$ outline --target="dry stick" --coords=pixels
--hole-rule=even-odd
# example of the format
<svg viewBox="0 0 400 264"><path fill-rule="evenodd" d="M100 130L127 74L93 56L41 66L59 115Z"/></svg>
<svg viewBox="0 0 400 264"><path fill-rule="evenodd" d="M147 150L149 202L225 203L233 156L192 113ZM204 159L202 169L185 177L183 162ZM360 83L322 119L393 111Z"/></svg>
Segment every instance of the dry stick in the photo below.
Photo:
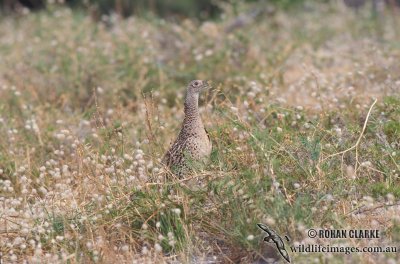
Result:
<svg viewBox="0 0 400 264"><path fill-rule="evenodd" d="M346 216L350 215L351 214L359 214L367 212L376 210L377 209L400 205L400 203L395 203L391 204L382 204L372 207L368 207L364 209L362 208L365 206L357 208L353 210L346 214Z"/></svg>
<svg viewBox="0 0 400 264"><path fill-rule="evenodd" d="M147 134L149 140L154 142L158 145L159 145L157 141L155 136L154 135L150 118L151 118L150 113L151 109L149 108L152 106L148 106L148 101L147 103L146 97L143 93L142 96L144 101L146 113L146 122L149 132L148 136ZM152 95L151 97L151 103L153 100Z"/></svg>
<svg viewBox="0 0 400 264"><path fill-rule="evenodd" d="M15 233L16 234L20 232L21 231L16 229L14 230L0 230L0 235L4 234Z"/></svg>
<svg viewBox="0 0 400 264"><path fill-rule="evenodd" d="M92 96L94 100L95 104L97 117L95 121L96 121L96 128L98 128L97 123L97 121L99 121L101 126L102 126L103 130L106 127L104 123L102 118L100 116L100 109L98 103L96 91L94 87L93 88L93 92Z"/></svg>
<svg viewBox="0 0 400 264"><path fill-rule="evenodd" d="M372 110L377 101L377 99L376 98L370 107L361 132L358 139L354 145L349 148L345 150L328 156L324 159L322 160L324 161L329 158L342 154L342 160L344 155L344 154L354 149L356 149L356 157L355 172L356 174L358 162L358 147L361 141L362 137L364 133L370 116Z"/></svg>
<svg viewBox="0 0 400 264"><path fill-rule="evenodd" d="M40 125L37 125L37 129L36 132L40 146L43 146L44 145L42 140L41 133L39 126Z"/></svg>

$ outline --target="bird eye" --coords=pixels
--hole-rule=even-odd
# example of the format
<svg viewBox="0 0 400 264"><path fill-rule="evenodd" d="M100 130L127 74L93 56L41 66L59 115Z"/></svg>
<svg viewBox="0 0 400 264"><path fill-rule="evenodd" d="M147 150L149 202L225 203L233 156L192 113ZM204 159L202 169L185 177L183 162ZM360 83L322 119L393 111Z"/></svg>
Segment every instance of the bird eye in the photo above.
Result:
<svg viewBox="0 0 400 264"><path fill-rule="evenodd" d="M199 84L198 80L197 82L196 80L194 83L195 86L198 86Z"/></svg>

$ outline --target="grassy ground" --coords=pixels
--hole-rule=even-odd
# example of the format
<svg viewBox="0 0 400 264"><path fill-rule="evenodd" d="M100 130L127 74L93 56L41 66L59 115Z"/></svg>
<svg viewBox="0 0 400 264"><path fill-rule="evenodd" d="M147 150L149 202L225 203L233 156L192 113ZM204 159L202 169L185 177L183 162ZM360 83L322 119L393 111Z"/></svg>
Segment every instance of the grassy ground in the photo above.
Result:
<svg viewBox="0 0 400 264"><path fill-rule="evenodd" d="M221 21L203 23L187 20L177 24L152 18L145 19L133 18L121 21L113 17L102 23L94 23L87 17L64 9L0 19L0 252L5 263L88 263L199 262L252 263L276 255L275 248L262 241L263 235L255 223L267 224L279 233L290 237L290 246L302 243L337 244L354 246L399 245L400 237L400 149L400 20L389 11L373 19L368 12L354 13L339 6L311 6L300 12L270 14L249 25L227 33L236 13L227 6ZM165 170L159 162L178 131L183 115L183 98L186 84L193 79L211 79L215 87L201 98L202 117L213 141L213 151L209 167L185 180L165 180ZM289 251L293 263L399 263L399 252L383 254L293 253ZM373 240L348 239L343 241L307 238L308 228L381 229L382 238Z"/></svg>

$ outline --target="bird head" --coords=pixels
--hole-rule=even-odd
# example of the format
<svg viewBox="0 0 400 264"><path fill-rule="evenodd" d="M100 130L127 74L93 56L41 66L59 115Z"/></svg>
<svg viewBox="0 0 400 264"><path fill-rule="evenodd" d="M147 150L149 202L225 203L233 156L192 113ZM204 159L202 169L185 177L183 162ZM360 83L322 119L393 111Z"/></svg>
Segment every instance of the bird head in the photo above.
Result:
<svg viewBox="0 0 400 264"><path fill-rule="evenodd" d="M188 92L193 94L197 93L197 94L211 87L208 81L198 80L194 80L190 82L188 86Z"/></svg>

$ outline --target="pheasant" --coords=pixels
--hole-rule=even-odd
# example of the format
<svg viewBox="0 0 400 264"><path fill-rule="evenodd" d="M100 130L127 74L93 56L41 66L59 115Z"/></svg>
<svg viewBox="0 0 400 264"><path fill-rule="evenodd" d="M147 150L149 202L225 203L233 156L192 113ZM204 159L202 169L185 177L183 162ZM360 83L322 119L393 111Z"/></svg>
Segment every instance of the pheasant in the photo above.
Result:
<svg viewBox="0 0 400 264"><path fill-rule="evenodd" d="M199 94L210 87L207 81L195 80L190 82L187 88L184 106L184 111L185 115L180 132L177 138L165 155L163 161L178 178L183 178L186 174L190 172L192 162L204 162L209 158L212 148L212 144L208 134L204 127L199 111L198 104Z"/></svg>

